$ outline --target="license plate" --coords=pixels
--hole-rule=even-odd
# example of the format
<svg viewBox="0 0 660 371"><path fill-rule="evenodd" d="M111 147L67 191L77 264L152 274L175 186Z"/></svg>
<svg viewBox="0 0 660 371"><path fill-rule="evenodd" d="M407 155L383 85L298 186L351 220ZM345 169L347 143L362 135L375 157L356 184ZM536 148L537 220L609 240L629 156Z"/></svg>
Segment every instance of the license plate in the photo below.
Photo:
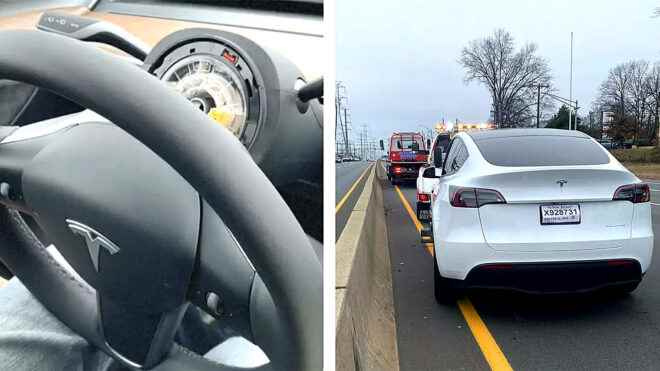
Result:
<svg viewBox="0 0 660 371"><path fill-rule="evenodd" d="M579 224L581 221L581 213L579 204L563 204L559 205L540 205L540 221L542 225L571 224Z"/></svg>
<svg viewBox="0 0 660 371"><path fill-rule="evenodd" d="M431 220L431 214L430 203L418 203L417 206L417 217L419 221L424 222L430 222Z"/></svg>
<svg viewBox="0 0 660 371"><path fill-rule="evenodd" d="M409 151L402 151L400 157L402 161L413 161L416 159L416 155L415 152Z"/></svg>

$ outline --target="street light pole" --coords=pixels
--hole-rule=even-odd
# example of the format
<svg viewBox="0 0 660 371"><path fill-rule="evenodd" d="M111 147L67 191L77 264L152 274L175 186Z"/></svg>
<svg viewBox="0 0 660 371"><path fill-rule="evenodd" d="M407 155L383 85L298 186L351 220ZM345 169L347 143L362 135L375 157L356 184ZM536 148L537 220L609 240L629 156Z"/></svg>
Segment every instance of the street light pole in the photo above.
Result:
<svg viewBox="0 0 660 371"><path fill-rule="evenodd" d="M540 94L541 84L538 84L537 89L537 128L540 128Z"/></svg>
<svg viewBox="0 0 660 371"><path fill-rule="evenodd" d="M570 37L570 73L569 94L569 101L572 101L572 92L573 70L573 32L571 32ZM571 130L572 114L572 109L573 108L569 107L569 115L568 130Z"/></svg>

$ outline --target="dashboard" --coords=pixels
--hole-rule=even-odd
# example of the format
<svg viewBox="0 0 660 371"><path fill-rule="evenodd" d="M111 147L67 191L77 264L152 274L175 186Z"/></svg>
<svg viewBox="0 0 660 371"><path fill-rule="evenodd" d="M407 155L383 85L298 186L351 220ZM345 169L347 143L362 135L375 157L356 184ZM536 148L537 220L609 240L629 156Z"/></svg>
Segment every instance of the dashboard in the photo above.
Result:
<svg viewBox="0 0 660 371"><path fill-rule="evenodd" d="M48 19L42 7L0 17L0 29L35 29L40 22L59 22L57 15L77 16L118 27L143 45L148 52L144 62L119 49L103 43L95 43L99 48L138 65L181 93L195 107L232 132L243 144L276 187L309 235L320 241L322 237L322 218L318 218L322 205L322 105L319 100L302 103L295 99L296 91L305 83L321 77L325 66L324 41L322 31L322 3L291 1L189 1L105 0L82 6L70 6L47 10ZM85 110L73 102L33 86L11 81L0 81L0 124L23 125Z"/></svg>

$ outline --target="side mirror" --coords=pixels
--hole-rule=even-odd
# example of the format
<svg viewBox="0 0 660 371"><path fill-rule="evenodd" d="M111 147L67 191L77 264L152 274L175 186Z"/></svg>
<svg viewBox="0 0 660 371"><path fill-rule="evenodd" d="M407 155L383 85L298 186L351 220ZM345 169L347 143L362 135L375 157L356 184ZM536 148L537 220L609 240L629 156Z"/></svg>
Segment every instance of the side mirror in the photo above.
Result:
<svg viewBox="0 0 660 371"><path fill-rule="evenodd" d="M427 148L431 148L431 141L432 140L428 139L427 138L426 143Z"/></svg>
<svg viewBox="0 0 660 371"><path fill-rule="evenodd" d="M402 145L400 140L397 140L397 147L398 149L402 149Z"/></svg>
<svg viewBox="0 0 660 371"><path fill-rule="evenodd" d="M433 149L433 166L436 168L441 169L443 165L443 147L439 145L435 145L437 146Z"/></svg>
<svg viewBox="0 0 660 371"><path fill-rule="evenodd" d="M422 174L423 178L438 178L438 176L436 174L436 168L433 167L429 167L425 169Z"/></svg>
<svg viewBox="0 0 660 371"><path fill-rule="evenodd" d="M381 138L380 143L380 149L383 150L384 150L384 142Z"/></svg>

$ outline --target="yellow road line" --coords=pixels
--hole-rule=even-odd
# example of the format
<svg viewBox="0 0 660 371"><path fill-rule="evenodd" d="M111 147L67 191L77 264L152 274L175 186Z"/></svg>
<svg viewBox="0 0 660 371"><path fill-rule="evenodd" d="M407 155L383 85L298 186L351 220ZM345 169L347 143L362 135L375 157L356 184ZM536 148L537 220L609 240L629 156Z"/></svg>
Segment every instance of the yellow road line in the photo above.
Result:
<svg viewBox="0 0 660 371"><path fill-rule="evenodd" d="M469 299L465 297L458 300L457 304L472 333L474 338L481 350L484 357L492 370L497 371L513 370L511 366L490 332ZM422 224L417 218L410 205L397 185L395 189L403 205L414 224L418 232L422 229ZM426 250L433 256L433 244L426 243Z"/></svg>
<svg viewBox="0 0 660 371"><path fill-rule="evenodd" d="M403 205L409 216L413 222L416 228L418 233L422 230L422 226L421 222L417 218L416 213L415 213L398 186L395 186L395 189ZM429 253L429 254L433 255L433 244L429 243L425 243L425 247Z"/></svg>
<svg viewBox="0 0 660 371"><path fill-rule="evenodd" d="M463 298L458 300L457 304L485 358L492 370L502 371L507 370L513 370L507 359L503 353L485 324L468 298Z"/></svg>
<svg viewBox="0 0 660 371"><path fill-rule="evenodd" d="M371 168L372 164L369 164L367 167L360 176L353 184L346 193L336 206L336 213L340 212L339 211L346 202L359 183L366 174L367 174L369 169Z"/></svg>

